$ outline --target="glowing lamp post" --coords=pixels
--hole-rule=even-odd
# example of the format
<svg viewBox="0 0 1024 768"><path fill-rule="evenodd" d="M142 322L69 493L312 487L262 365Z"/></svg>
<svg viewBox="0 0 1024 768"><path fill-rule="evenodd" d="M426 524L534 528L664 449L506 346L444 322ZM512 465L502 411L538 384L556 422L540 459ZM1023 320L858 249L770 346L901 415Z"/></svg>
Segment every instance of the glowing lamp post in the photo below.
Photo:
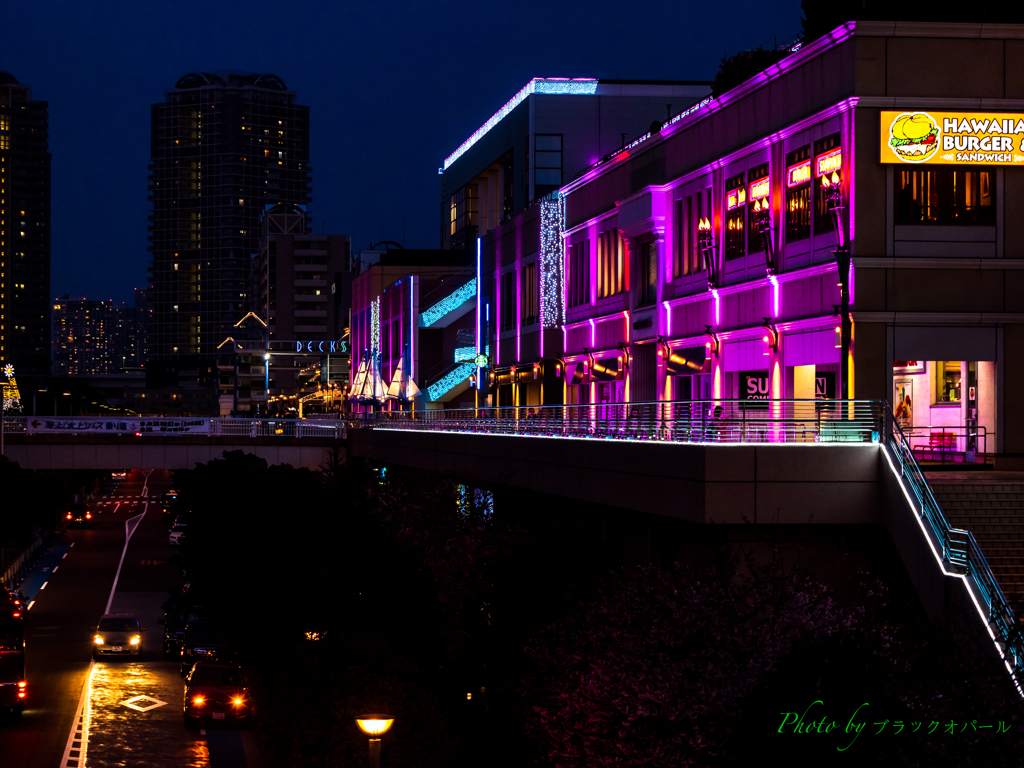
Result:
<svg viewBox="0 0 1024 768"><path fill-rule="evenodd" d="M386 715L372 714L356 718L356 722L359 727L369 737L369 768L380 768L381 742L381 736L390 730L394 720Z"/></svg>
<svg viewBox="0 0 1024 768"><path fill-rule="evenodd" d="M833 171L831 176L825 175L821 177L821 184L829 212L832 217L838 246L834 252L838 270L839 285L841 289L841 399L849 399L850 386L849 377L849 351L851 332L849 313L850 294L849 290L851 257L846 239L842 214L844 209L840 178L837 172Z"/></svg>

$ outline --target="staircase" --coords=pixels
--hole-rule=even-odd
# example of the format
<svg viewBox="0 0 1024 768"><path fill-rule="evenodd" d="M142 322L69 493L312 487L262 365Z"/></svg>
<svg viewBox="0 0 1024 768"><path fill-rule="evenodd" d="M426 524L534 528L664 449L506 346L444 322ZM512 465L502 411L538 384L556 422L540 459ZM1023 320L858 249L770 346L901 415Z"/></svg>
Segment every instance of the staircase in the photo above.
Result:
<svg viewBox="0 0 1024 768"><path fill-rule="evenodd" d="M1012 604L1024 600L1024 473L998 472L959 473L953 472L928 472L927 478L935 498L951 526L971 531L1002 590Z"/></svg>

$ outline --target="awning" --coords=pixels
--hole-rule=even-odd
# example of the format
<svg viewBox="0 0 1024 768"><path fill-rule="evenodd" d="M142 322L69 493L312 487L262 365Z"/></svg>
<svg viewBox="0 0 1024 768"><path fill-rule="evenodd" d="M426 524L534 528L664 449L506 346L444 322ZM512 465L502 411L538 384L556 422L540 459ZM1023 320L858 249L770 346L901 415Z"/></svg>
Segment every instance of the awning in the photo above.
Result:
<svg viewBox="0 0 1024 768"><path fill-rule="evenodd" d="M600 360L595 360L591 368L591 380L597 382L606 382L622 380L623 376L623 372L619 367L619 361L618 357L613 357Z"/></svg>
<svg viewBox="0 0 1024 768"><path fill-rule="evenodd" d="M589 378L586 364L582 362L576 363L567 363L566 368L566 384L570 386L589 383Z"/></svg>
<svg viewBox="0 0 1024 768"><path fill-rule="evenodd" d="M704 372L706 357L706 350L704 346L671 350L669 355L665 361L666 365L666 373L670 375L692 375Z"/></svg>

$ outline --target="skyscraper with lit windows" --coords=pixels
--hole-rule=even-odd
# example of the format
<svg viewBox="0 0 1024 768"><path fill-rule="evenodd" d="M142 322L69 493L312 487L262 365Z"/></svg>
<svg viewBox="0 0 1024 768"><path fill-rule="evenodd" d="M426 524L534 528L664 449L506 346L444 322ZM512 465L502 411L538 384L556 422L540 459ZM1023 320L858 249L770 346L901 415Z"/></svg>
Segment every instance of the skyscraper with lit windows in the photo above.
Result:
<svg viewBox="0 0 1024 768"><path fill-rule="evenodd" d="M280 204L305 205L310 200L309 109L295 102L295 95L277 75L221 71L185 74L166 94L163 102L152 105L150 180L151 319L149 341L148 383L150 387L198 382L210 388L213 403L217 379L216 350L248 309L251 255L258 251L259 220L265 206Z"/></svg>
<svg viewBox="0 0 1024 768"><path fill-rule="evenodd" d="M0 366L12 364L20 374L48 374L50 369L50 325L49 316L50 264L50 154L48 150L48 102L31 100L30 90L9 73L0 71Z"/></svg>

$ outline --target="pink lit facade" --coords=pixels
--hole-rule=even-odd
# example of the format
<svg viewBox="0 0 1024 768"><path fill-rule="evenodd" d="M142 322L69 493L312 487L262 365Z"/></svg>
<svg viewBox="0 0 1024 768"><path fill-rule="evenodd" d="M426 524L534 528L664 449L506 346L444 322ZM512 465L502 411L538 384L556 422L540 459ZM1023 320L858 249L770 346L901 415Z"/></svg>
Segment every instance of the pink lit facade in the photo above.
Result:
<svg viewBox="0 0 1024 768"><path fill-rule="evenodd" d="M1024 266L1024 224L1010 214L1024 195L1024 167L993 161L929 166L889 159L883 111L990 112L1004 128L1023 110L1024 82L1012 75L1024 62L1024 34L1015 26L859 22L838 28L725 94L665 123L563 186L564 221L560 259L544 263L531 210L507 219L483 239L483 280L493 318L486 335L498 339L490 370L492 386L481 391L492 405L840 397L843 391L838 242L827 186L836 183L841 193L838 216L852 259L849 271L848 391L851 398L889 400L916 447L950 449L965 461L977 454L1024 453L1024 411L1008 393L1024 358L1024 292L1016 289ZM523 292L525 274L542 284L556 268L562 293L557 327L545 329ZM936 72L924 84L909 64L925 56ZM770 223L767 233L757 227L766 207ZM501 310L514 294L516 310Z"/></svg>

